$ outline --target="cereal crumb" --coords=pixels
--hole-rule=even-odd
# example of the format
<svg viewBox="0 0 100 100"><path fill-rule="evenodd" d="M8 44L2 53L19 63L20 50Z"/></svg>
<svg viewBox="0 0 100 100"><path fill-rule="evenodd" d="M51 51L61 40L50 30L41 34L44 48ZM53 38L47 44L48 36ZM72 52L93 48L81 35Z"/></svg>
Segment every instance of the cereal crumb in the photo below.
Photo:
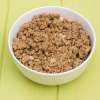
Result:
<svg viewBox="0 0 100 100"><path fill-rule="evenodd" d="M68 19L63 17L58 14L54 13L46 14L44 13L33 17L31 21L23 24L17 33L17 36L14 38L12 46L13 47L13 51L17 59L27 67L33 70L36 70L41 72L52 73L58 73L67 71L72 69L78 66L84 62L84 61L89 54L91 47L90 39L88 33L84 30L82 26L79 22Z"/></svg>

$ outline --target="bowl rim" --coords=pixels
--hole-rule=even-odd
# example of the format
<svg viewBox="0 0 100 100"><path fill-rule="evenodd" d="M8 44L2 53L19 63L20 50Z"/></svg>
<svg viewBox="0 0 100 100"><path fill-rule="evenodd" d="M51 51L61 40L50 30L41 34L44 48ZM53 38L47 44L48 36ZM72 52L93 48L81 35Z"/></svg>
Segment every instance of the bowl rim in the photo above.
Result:
<svg viewBox="0 0 100 100"><path fill-rule="evenodd" d="M71 73L76 72L74 71L79 70L83 67L84 67L85 64L89 61L92 56L96 46L96 41L95 30L94 29L88 20L82 15L80 13L73 10L69 8L58 6L44 6L42 7L34 8L25 12L25 13L19 16L11 27L10 32L9 30L8 41L8 45L9 51L11 55L15 61L16 62L21 66L19 67L23 67L24 69L29 71L35 74L46 76L44 75L48 76L46 75L51 76L59 76ZM13 47L10 45L10 39L11 33L14 27L19 20L26 15L32 12L33 11L41 9L42 8L54 8L58 9L56 8L67 10L65 11L70 11L71 13L75 13L76 14L80 17L85 20L85 21L89 26L91 28L94 41L93 42L93 47L91 48L91 52L90 53L84 62L75 68L64 72L56 73L52 73L40 72L36 70L33 70L29 68L20 62L15 56L11 48Z"/></svg>

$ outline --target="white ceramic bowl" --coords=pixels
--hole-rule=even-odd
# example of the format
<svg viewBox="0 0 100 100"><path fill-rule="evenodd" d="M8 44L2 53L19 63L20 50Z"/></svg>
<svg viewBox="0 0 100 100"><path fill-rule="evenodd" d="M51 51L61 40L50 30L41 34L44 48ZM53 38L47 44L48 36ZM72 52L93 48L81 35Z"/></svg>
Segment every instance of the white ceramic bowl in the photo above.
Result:
<svg viewBox="0 0 100 100"><path fill-rule="evenodd" d="M93 28L89 22L82 16L78 13L70 9L62 7L54 6L45 6L47 7L42 7L34 9L31 9L33 10L27 12L18 18L12 27L9 33L8 41L9 49L10 53L13 58L14 61L21 72L27 77L33 81L41 84L48 85L58 85L66 83L74 79L80 75L85 69L87 64L91 57L94 51L96 43L95 33ZM35 15L41 14L42 13L58 13L63 16L67 18L72 18L70 19L75 20L81 23L86 31L88 32L90 37L91 41L92 48L90 53L86 60L79 66L76 67L76 68L66 72L50 74L51 73L46 73L38 72L34 70L32 70L28 68L18 61L14 55L12 47L13 38L15 37L17 32L22 24L26 22L31 20L31 18Z"/></svg>

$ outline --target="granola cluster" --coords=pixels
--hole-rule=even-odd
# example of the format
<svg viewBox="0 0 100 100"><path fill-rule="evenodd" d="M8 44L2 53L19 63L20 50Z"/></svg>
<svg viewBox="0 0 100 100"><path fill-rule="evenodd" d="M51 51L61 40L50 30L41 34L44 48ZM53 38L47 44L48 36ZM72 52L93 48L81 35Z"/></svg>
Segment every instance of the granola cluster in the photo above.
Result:
<svg viewBox="0 0 100 100"><path fill-rule="evenodd" d="M13 51L17 59L23 64L29 68L33 70L36 70L41 72L52 73L58 73L67 71L72 69L76 67L82 63L87 57L91 49L90 39L88 34L83 28L81 24L76 21L72 21L67 19L63 17L58 14L54 13L46 14L44 13L37 16L33 16L32 20L30 22L24 23L17 33L16 37L14 38L12 46L13 46Z"/></svg>

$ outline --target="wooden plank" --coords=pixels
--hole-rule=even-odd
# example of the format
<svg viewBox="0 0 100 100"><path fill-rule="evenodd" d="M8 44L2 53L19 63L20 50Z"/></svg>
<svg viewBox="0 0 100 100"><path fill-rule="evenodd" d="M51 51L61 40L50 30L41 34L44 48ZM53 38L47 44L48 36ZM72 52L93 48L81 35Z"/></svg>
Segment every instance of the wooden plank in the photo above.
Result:
<svg viewBox="0 0 100 100"><path fill-rule="evenodd" d="M100 55L100 38L99 40L100 34L100 15L99 11L100 7L100 1L98 0L63 0L63 5L64 7L68 7L75 10L79 12L83 15L91 22L95 29L96 33L97 40L95 53L92 58L90 64L89 62L88 67L82 75L77 79L67 84L60 86L59 91L59 100L100 100L100 71L99 63Z"/></svg>
<svg viewBox="0 0 100 100"><path fill-rule="evenodd" d="M3 54L4 58L3 61L2 78L1 83L2 81L2 94L1 92L2 96L2 100L54 100L56 99L56 95L57 89L56 87L51 87L39 85L29 80L22 75L16 67L16 66L13 61L9 54L7 44L7 38L9 29L14 21L16 20L16 18L24 12L28 10L33 8L42 6L47 5L58 5L60 4L58 0L48 0L50 1L46 0L10 0L9 5L9 9L7 25L7 29L5 37L6 37L5 48Z"/></svg>
<svg viewBox="0 0 100 100"><path fill-rule="evenodd" d="M4 36L5 30L6 17L7 7L6 0L0 0L0 77L1 75L1 65L3 57L2 56L2 52L4 48L3 47Z"/></svg>

